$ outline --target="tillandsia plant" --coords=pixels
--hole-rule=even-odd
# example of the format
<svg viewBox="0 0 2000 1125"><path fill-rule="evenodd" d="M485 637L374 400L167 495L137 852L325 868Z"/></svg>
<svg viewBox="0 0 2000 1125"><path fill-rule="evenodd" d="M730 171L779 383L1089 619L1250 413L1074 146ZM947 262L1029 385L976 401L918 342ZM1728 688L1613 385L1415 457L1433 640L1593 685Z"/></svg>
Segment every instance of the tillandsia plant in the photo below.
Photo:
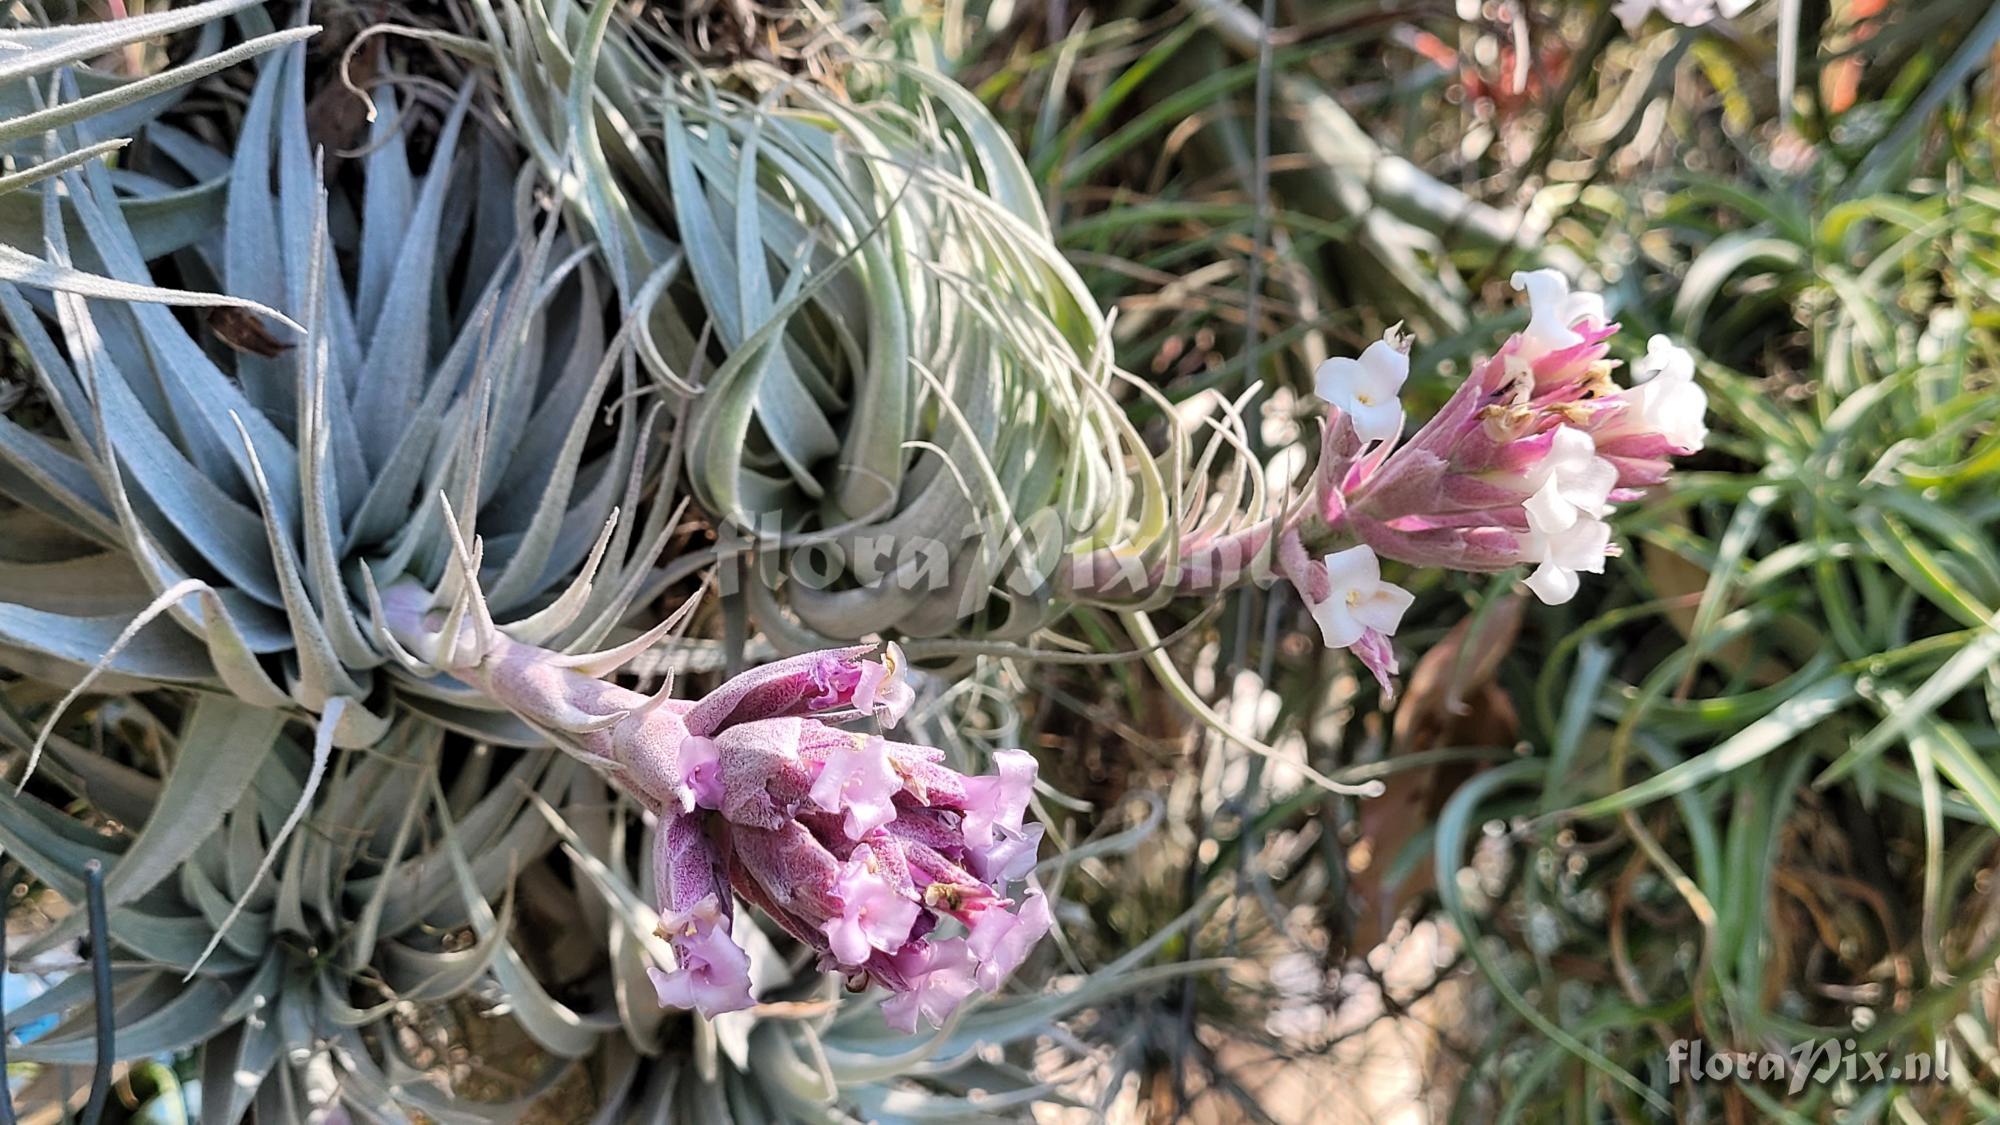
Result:
<svg viewBox="0 0 2000 1125"><path fill-rule="evenodd" d="M614 650L568 657L515 639L494 621L477 577L478 541L469 550L453 530L459 566L435 594L414 582L397 585L383 596L382 636L413 669L455 677L504 705L551 741L610 777L657 818L653 853L663 936L674 949L676 965L651 970L661 1003L717 1015L752 1005L749 955L732 935L734 898L753 903L857 988L878 983L896 994L885 1006L893 1025L912 1031L919 1016L940 1027L972 991L995 992L1052 925L1047 899L1031 876L1043 830L1023 823L1037 770L1033 757L1017 750L999 752L997 776L968 778L943 765L943 752L840 729L839 720L874 719L893 728L914 699L900 652L893 644L875 661L869 645L801 654L742 673L695 701L675 700L668 687L649 697L598 679L644 652L678 623L678 616ZM1025 880L1020 900L1006 898L1010 884ZM943 936L947 921L964 927L962 936Z"/></svg>
<svg viewBox="0 0 2000 1125"><path fill-rule="evenodd" d="M160 782L181 803L225 777L241 791L263 768L290 770L268 838L255 831L275 804L231 820L231 849L264 844L263 860L173 898L161 880L211 838L214 820L161 815L113 868L114 910L155 909L118 939L168 969L146 981L133 1021L176 1013L127 1045L166 1049L200 1042L275 999L266 977L302 975L286 1034L302 1041L368 1020L310 998L342 991L316 973L327 948L346 942L344 972L372 974L380 905L353 919L339 882L299 878L297 864L326 875L300 826L324 814L340 833L351 827L349 771L402 738L437 738L427 719L498 742L584 744L618 735L645 751L632 762L592 758L659 818L665 935L679 955L659 959L658 997L718 1013L747 1003L753 937L729 907L738 892L853 980L892 988L892 1023L946 1022L969 994L995 992L1051 925L1050 901L1030 878L1041 829L1022 822L1035 772L1027 755L1003 751L999 777L967 777L944 766L941 752L847 734L827 724L861 712L900 715L909 689L855 649L752 672L719 688L763 707L775 684L807 667L815 693L762 715L728 713L701 727L702 701L577 717L480 671L493 649L451 641L442 656L408 601L451 569L479 615L519 610L503 635L531 679L616 704L601 656L566 657L554 647L590 648L669 579L651 566L671 517L632 354L604 341L604 290L591 255L539 214L536 178L517 174L505 148L480 137L474 176L461 149L470 96L446 107L428 175L414 176L406 153L413 120L385 87L368 145L342 182L314 165L306 134L306 58L294 49L264 67L230 153L163 122L147 126L148 174L125 184L100 167L70 168L42 198L44 246L54 262L93 261L126 286L151 286L158 260L255 298L269 319L188 325L147 308L8 287L0 302L40 385L36 409L6 419L5 519L34 557L10 561L9 603L1 608L9 669L105 689L193 686L210 720L189 735L227 748L221 773L184 754ZM161 248L138 237L126 210L184 181L220 185L229 221L222 232ZM541 1047L575 1055L603 1023L551 1004L496 937L487 964ZM492 936L493 902L531 833L492 835L498 804L483 819L478 879L459 885L481 940ZM468 964L452 985L403 977L370 1003L453 997L482 975ZM986 1038L1006 1042L1104 987L1112 972L1056 1006L1015 1012ZM241 965L264 927L298 940L306 963ZM321 720L308 752L275 734L300 709ZM675 783L672 763L706 745L716 760ZM47 138L52 154L90 147L87 127ZM146 927L169 915L179 927L168 957ZM56 780L107 772L71 753ZM63 859L38 854L34 870L61 887ZM410 900L400 922L451 921ZM28 757L34 765L59 721L50 716ZM222 983L174 989L171 971ZM739 791L748 776L765 790L761 806ZM372 755L333 757L334 745L367 747ZM614 427L596 421L615 390ZM378 904L392 877L369 874ZM476 552L448 562L461 534ZM511 707L528 725L497 721ZM67 1033L49 1051L78 1049Z"/></svg>
<svg viewBox="0 0 2000 1125"><path fill-rule="evenodd" d="M110 670L107 686L173 683L223 689L258 705L319 712L343 698L333 737L340 746L369 746L390 721L384 653L367 627L367 591L409 575L435 581L447 557L438 496L446 491L488 531L488 592L499 609L581 605L564 636L534 632L546 644L593 644L664 580L652 566L667 533L671 493L654 487L656 415L634 396L636 361L606 337L607 287L591 262L537 206L537 182L491 139L464 140L470 91L447 108L428 172L415 176L407 153L411 120L387 89L352 194L322 177L307 139L304 48L290 47L264 64L229 153L163 123L143 131L155 158L145 177L117 179L95 164L65 172L41 196L45 253L59 267L90 259L121 284L148 293L160 247L142 244L124 215L183 182L223 185L224 227L174 249L179 270L288 315L304 335L272 322L210 318L195 332L162 307L0 283L0 313L22 348L47 408L36 425L0 419L0 492L67 534L68 546L11 575L0 609L0 642L14 666L74 680L77 667ZM527 732L480 717L476 697L404 696L455 723L519 742ZM49 135L50 160L91 148L94 121ZM336 234L330 213L360 215L358 234ZM614 509L624 514L613 532L597 535Z"/></svg>
<svg viewBox="0 0 2000 1125"><path fill-rule="evenodd" d="M557 837L541 808L588 798L588 773L561 756L518 752L477 754L452 763L444 730L409 716L399 721L369 755L351 755L315 785L308 749L285 714L214 695L156 692L106 703L94 711L90 746L55 737L29 791L0 787L0 837L8 857L42 887L75 901L83 861L105 864L116 969L113 999L117 1057L130 1060L191 1051L205 1090L204 1120L303 1120L315 1108L341 1104L370 1117L395 1120L414 1108L439 1120L474 1120L474 1108L520 1109L561 1067L527 1069L497 1107L454 1102L438 1028L472 1013L453 1009L500 989L512 1014L481 1013L487 1044L532 1040L555 1056L580 1054L619 1022L611 1012L576 1014L551 998L566 982L545 966L585 953L602 928L586 925L524 953L511 927L517 913L589 918L596 891L533 876ZM54 1027L8 1054L32 1073L18 1104L62 1104L95 1052L95 1010L87 974L78 974L6 1015L14 1030L54 1016ZM32 693L25 681L0 694L0 741L23 747L30 735L11 715ZM34 937L18 956L61 948L79 929L74 913ZM270 835L269 825L305 801L305 830Z"/></svg>
<svg viewBox="0 0 2000 1125"><path fill-rule="evenodd" d="M599 240L622 297L644 315L639 348L663 394L689 404L689 492L716 521L727 561L765 633L793 651L875 636L1023 639L1070 607L1048 584L1049 554L1104 548L1153 562L1173 546L1168 515L1189 506L1123 414L1104 316L1054 243L1037 189L1008 139L971 94L934 70L901 61L891 41L856 42L829 21L800 74L752 60L697 61L645 12L634 15L612 1L477 0L480 37L439 39L500 69L509 110L547 174L570 186L569 205Z"/></svg>

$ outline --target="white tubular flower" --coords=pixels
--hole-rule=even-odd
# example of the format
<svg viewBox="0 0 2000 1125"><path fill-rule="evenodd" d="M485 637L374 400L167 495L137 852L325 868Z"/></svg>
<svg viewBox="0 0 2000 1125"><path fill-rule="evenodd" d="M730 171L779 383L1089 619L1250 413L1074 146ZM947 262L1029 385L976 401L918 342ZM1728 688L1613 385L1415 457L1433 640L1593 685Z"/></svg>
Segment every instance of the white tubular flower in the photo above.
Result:
<svg viewBox="0 0 2000 1125"><path fill-rule="evenodd" d="M1610 529L1608 524L1596 516L1576 512L1572 507L1560 513L1553 522L1544 522L1544 516L1532 499L1528 505L1530 528L1523 547L1523 561L1538 564L1525 583L1544 604L1561 604L1573 598L1580 586L1579 572L1602 574L1609 551Z"/></svg>
<svg viewBox="0 0 2000 1125"><path fill-rule="evenodd" d="M1635 385L1646 383L1658 378L1670 381L1692 381L1695 374L1695 364L1692 355L1665 335L1656 334L1648 339L1648 351L1633 364L1631 382Z"/></svg>
<svg viewBox="0 0 2000 1125"><path fill-rule="evenodd" d="M1572 327L1583 320L1606 321L1605 307L1601 294L1571 291L1569 280L1553 268L1514 272L1511 279L1512 287L1529 295L1531 321L1522 332L1521 358L1530 362L1544 355L1580 344L1584 338Z"/></svg>
<svg viewBox="0 0 2000 1125"><path fill-rule="evenodd" d="M1310 607L1329 647L1338 648L1353 646L1371 629L1385 637L1393 635L1415 595L1381 579L1378 557L1370 547L1361 545L1326 556L1323 561L1331 588L1326 599Z"/></svg>
<svg viewBox="0 0 2000 1125"><path fill-rule="evenodd" d="M1346 413L1362 441L1382 441L1395 437L1401 429L1403 412L1398 395L1409 374L1408 337L1391 327L1381 340L1370 345L1358 359L1339 357L1326 360L1315 372L1315 386L1318 396Z"/></svg>
<svg viewBox="0 0 2000 1125"><path fill-rule="evenodd" d="M1704 25L1718 16L1732 18L1748 8L1755 0L1620 0L1613 7L1614 12L1622 22L1628 34L1635 33L1652 11L1657 10L1669 21L1683 26L1694 27Z"/></svg>
<svg viewBox="0 0 2000 1125"><path fill-rule="evenodd" d="M1660 434L1679 454L1698 452L1704 445L1707 431L1705 417L1708 401L1705 391L1694 381L1694 357L1663 335L1655 335L1649 341L1648 353L1634 364L1632 375L1634 386L1628 391L1637 425Z"/></svg>
<svg viewBox="0 0 2000 1125"><path fill-rule="evenodd" d="M1617 486L1618 474L1616 466L1596 453L1595 442L1588 432L1564 424L1554 430L1549 450L1528 475L1528 486L1535 491L1529 501L1531 517L1537 504L1542 508L1546 528L1551 531L1565 528L1578 517L1600 518L1608 510L1609 494Z"/></svg>
<svg viewBox="0 0 2000 1125"><path fill-rule="evenodd" d="M1657 431L1681 455L1691 454L1703 448L1707 432L1705 421L1707 397L1702 388L1690 380L1678 383L1654 382L1636 388L1633 396L1643 424Z"/></svg>
<svg viewBox="0 0 2000 1125"><path fill-rule="evenodd" d="M1556 481L1551 479L1533 494L1524 504L1531 527L1549 533L1565 530L1581 519L1595 517L1586 516L1571 502L1562 496Z"/></svg>

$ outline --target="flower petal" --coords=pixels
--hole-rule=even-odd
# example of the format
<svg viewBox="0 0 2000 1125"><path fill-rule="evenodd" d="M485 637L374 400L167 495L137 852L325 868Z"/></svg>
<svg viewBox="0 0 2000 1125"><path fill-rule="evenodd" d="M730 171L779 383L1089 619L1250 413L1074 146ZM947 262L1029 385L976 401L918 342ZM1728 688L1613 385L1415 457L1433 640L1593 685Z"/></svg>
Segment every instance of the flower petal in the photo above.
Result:
<svg viewBox="0 0 2000 1125"><path fill-rule="evenodd" d="M1556 481L1550 478L1523 504L1532 530L1545 535L1558 533L1573 525L1578 517L1578 511L1575 505L1562 497Z"/></svg>
<svg viewBox="0 0 2000 1125"><path fill-rule="evenodd" d="M1553 605L1562 604L1572 599L1578 591L1580 584L1575 571L1560 567L1552 563L1544 562L1524 582L1544 604Z"/></svg>
<svg viewBox="0 0 2000 1125"><path fill-rule="evenodd" d="M876 828L895 819L894 794L902 788L902 781L889 758L884 739L859 737L850 749L831 752L808 793L812 801L827 812L846 812L846 831L850 839L859 840Z"/></svg>
<svg viewBox="0 0 2000 1125"><path fill-rule="evenodd" d="M1379 560L1372 548L1363 544L1327 555L1323 561L1331 588L1338 594L1339 590L1373 585L1381 581Z"/></svg>
<svg viewBox="0 0 2000 1125"><path fill-rule="evenodd" d="M1365 375L1361 362L1357 359L1344 357L1333 357L1324 361L1315 371L1315 388L1318 398L1345 409L1347 404L1353 401L1355 391L1360 385Z"/></svg>
<svg viewBox="0 0 2000 1125"><path fill-rule="evenodd" d="M1414 601L1413 593L1393 584L1383 583L1368 595L1358 600L1353 609L1353 616L1369 629L1385 636L1393 636L1407 610Z"/></svg>
<svg viewBox="0 0 2000 1125"><path fill-rule="evenodd" d="M1310 606L1311 613L1321 630L1325 644L1330 648L1346 648L1359 640L1366 627L1354 616L1344 596L1337 594Z"/></svg>
<svg viewBox="0 0 2000 1125"><path fill-rule="evenodd" d="M1527 293L1530 303L1530 323L1521 333L1522 347L1519 353L1523 359L1532 360L1549 353L1576 345L1584 338L1571 328L1573 313L1569 280L1561 273L1551 268L1519 272L1512 275L1511 282L1514 288Z"/></svg>

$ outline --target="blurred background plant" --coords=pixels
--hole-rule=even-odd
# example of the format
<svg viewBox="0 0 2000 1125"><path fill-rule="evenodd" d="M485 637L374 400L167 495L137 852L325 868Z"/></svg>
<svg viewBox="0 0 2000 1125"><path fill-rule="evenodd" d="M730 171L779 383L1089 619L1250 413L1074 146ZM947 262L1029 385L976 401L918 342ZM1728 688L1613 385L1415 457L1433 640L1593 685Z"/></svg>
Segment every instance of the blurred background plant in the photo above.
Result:
<svg viewBox="0 0 2000 1125"><path fill-rule="evenodd" d="M384 11L314 10L329 28L286 62L308 138L328 146L330 245L349 293L365 289L378 169L403 170L383 208L396 252L464 77L475 79L458 159L481 170L443 197L440 222L510 234L446 238L423 305L434 369L479 295L453 283L552 232L567 294L594 283L613 402L628 421L590 426L577 451L623 488L617 441L642 419L654 463L638 476L667 560L635 529L614 555L638 625L713 562L742 579L645 673L703 670L835 636L925 635L958 682L933 697L941 746L1036 749L1064 904L1051 993L993 1004L935 1043L903 1042L773 947L780 1002L737 1025L661 1016L633 985L647 923L638 823L596 779L392 678L357 701L417 700L452 733L406 716L371 751L331 757L316 790L307 728L222 697L121 691L76 710L0 823L41 942L59 948L81 857L145 857L119 911L120 995L149 1055L208 1043L183 1076L270 1074L240 1096L203 1081L205 1115L250 1102L280 1121L334 1093L357 1115L640 1117L909 1120L955 1116L1305 1122L1386 1118L1982 1120L1994 1116L2000 719L2000 436L1992 299L2000 290L1992 57L2000 6L1770 1L1690 29L1655 14L1629 31L1611 4L912 4L839 10L499 1L442 7L404 34L361 35ZM1421 417L1520 315L1503 289L1512 269L1555 264L1608 294L1626 358L1663 330L1697 351L1712 405L1710 449L1618 528L1627 553L1567 607L1524 605L1508 578L1427 580L1400 636L1416 660L1392 712L1282 587L1189 606L1073 605L1007 586L1005 556L954 556L951 597L920 606L889 586L810 588L801 549L1057 505L1082 544L1162 552L1172 519L1205 514L1245 464L1272 498L1299 479L1312 367L1404 321L1419 334L1408 399ZM190 239L158 250L141 218L223 214L224 192L300 204L283 180L221 185L175 153L234 149L257 92L245 67L65 144L68 153L159 119L106 168L63 170L78 211L116 199L158 281L229 290L304 322L295 293L241 287ZM1849 1036L1865 1049L1953 1051L1948 1082L1671 1084L1668 1044L1767 1050ZM74 72L80 90L267 35L288 17L177 33ZM63 440L32 349L9 348L12 423ZM7 680L12 779L65 682ZM561 520L564 546L519 605L564 588L599 528L593 507ZM170 317L249 395L255 366L206 312ZM48 266L42 196L0 193L10 243ZM88 1044L75 984L25 1014L67 1014L40 1051L65 1062ZM73 527L0 540L12 567L72 558ZM1191 449L1206 417L1248 453L1208 472ZM235 760L227 808L191 795L220 756ZM1387 790L1363 801L1310 785L1297 766ZM257 654L280 672L309 647L288 639ZM203 806L195 821L152 811L171 799ZM371 127L341 67L381 110ZM257 730L207 737L225 714ZM483 511L490 553L513 546ZM527 384L556 395L569 365Z"/></svg>

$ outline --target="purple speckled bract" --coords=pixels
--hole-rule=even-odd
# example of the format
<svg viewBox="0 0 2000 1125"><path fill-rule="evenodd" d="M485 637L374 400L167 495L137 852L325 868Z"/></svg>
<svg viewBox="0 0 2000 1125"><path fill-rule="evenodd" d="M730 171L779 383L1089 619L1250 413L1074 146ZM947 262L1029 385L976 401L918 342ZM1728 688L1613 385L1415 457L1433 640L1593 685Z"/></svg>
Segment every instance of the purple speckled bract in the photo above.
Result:
<svg viewBox="0 0 2000 1125"><path fill-rule="evenodd" d="M516 641L475 615L446 639L424 592L402 587L383 598L386 626L417 657L480 690L612 778L659 818L654 859L662 937L673 949L675 965L649 969L660 1003L716 1015L753 1005L749 957L734 931L737 898L762 910L856 988L876 983L898 994L884 1008L891 1025L911 1031L919 1017L940 1025L971 994L998 990L1052 926L1048 901L1031 876L1043 828L1024 821L1038 770L1033 757L1017 749L997 752L992 776L967 776L947 766L945 752L839 726L865 718L893 728L915 700L900 649L863 645L804 654L745 671L694 702L639 695L584 673L590 662Z"/></svg>
<svg viewBox="0 0 2000 1125"><path fill-rule="evenodd" d="M769 913L785 931L819 951L823 968L840 971L857 987L874 982L901 994L884 1009L893 1024L908 1030L919 1015L937 1025L974 991L995 992L1051 927L1047 900L1029 878L1042 828L1023 822L1036 774L1035 759L1021 751L1000 751L993 776L967 777L942 765L943 752L840 729L814 714L770 716L775 700L812 709L900 713L910 699L892 658L872 667L843 650L848 666L804 663L748 686L723 685L723 703L698 702L688 716L724 716L710 734L688 736L701 746L699 774L714 749L714 785L683 779L657 805L667 811L662 839L687 840L701 862L662 851L661 903L682 902L679 871L722 872L733 892ZM662 924L681 964L654 976L662 1004L690 1006L712 1015L749 1004L747 961L740 981L719 982L714 942L719 929ZM801 667L812 690L782 688ZM966 936L937 938L951 922ZM1009 888L1026 881L1018 901Z"/></svg>

